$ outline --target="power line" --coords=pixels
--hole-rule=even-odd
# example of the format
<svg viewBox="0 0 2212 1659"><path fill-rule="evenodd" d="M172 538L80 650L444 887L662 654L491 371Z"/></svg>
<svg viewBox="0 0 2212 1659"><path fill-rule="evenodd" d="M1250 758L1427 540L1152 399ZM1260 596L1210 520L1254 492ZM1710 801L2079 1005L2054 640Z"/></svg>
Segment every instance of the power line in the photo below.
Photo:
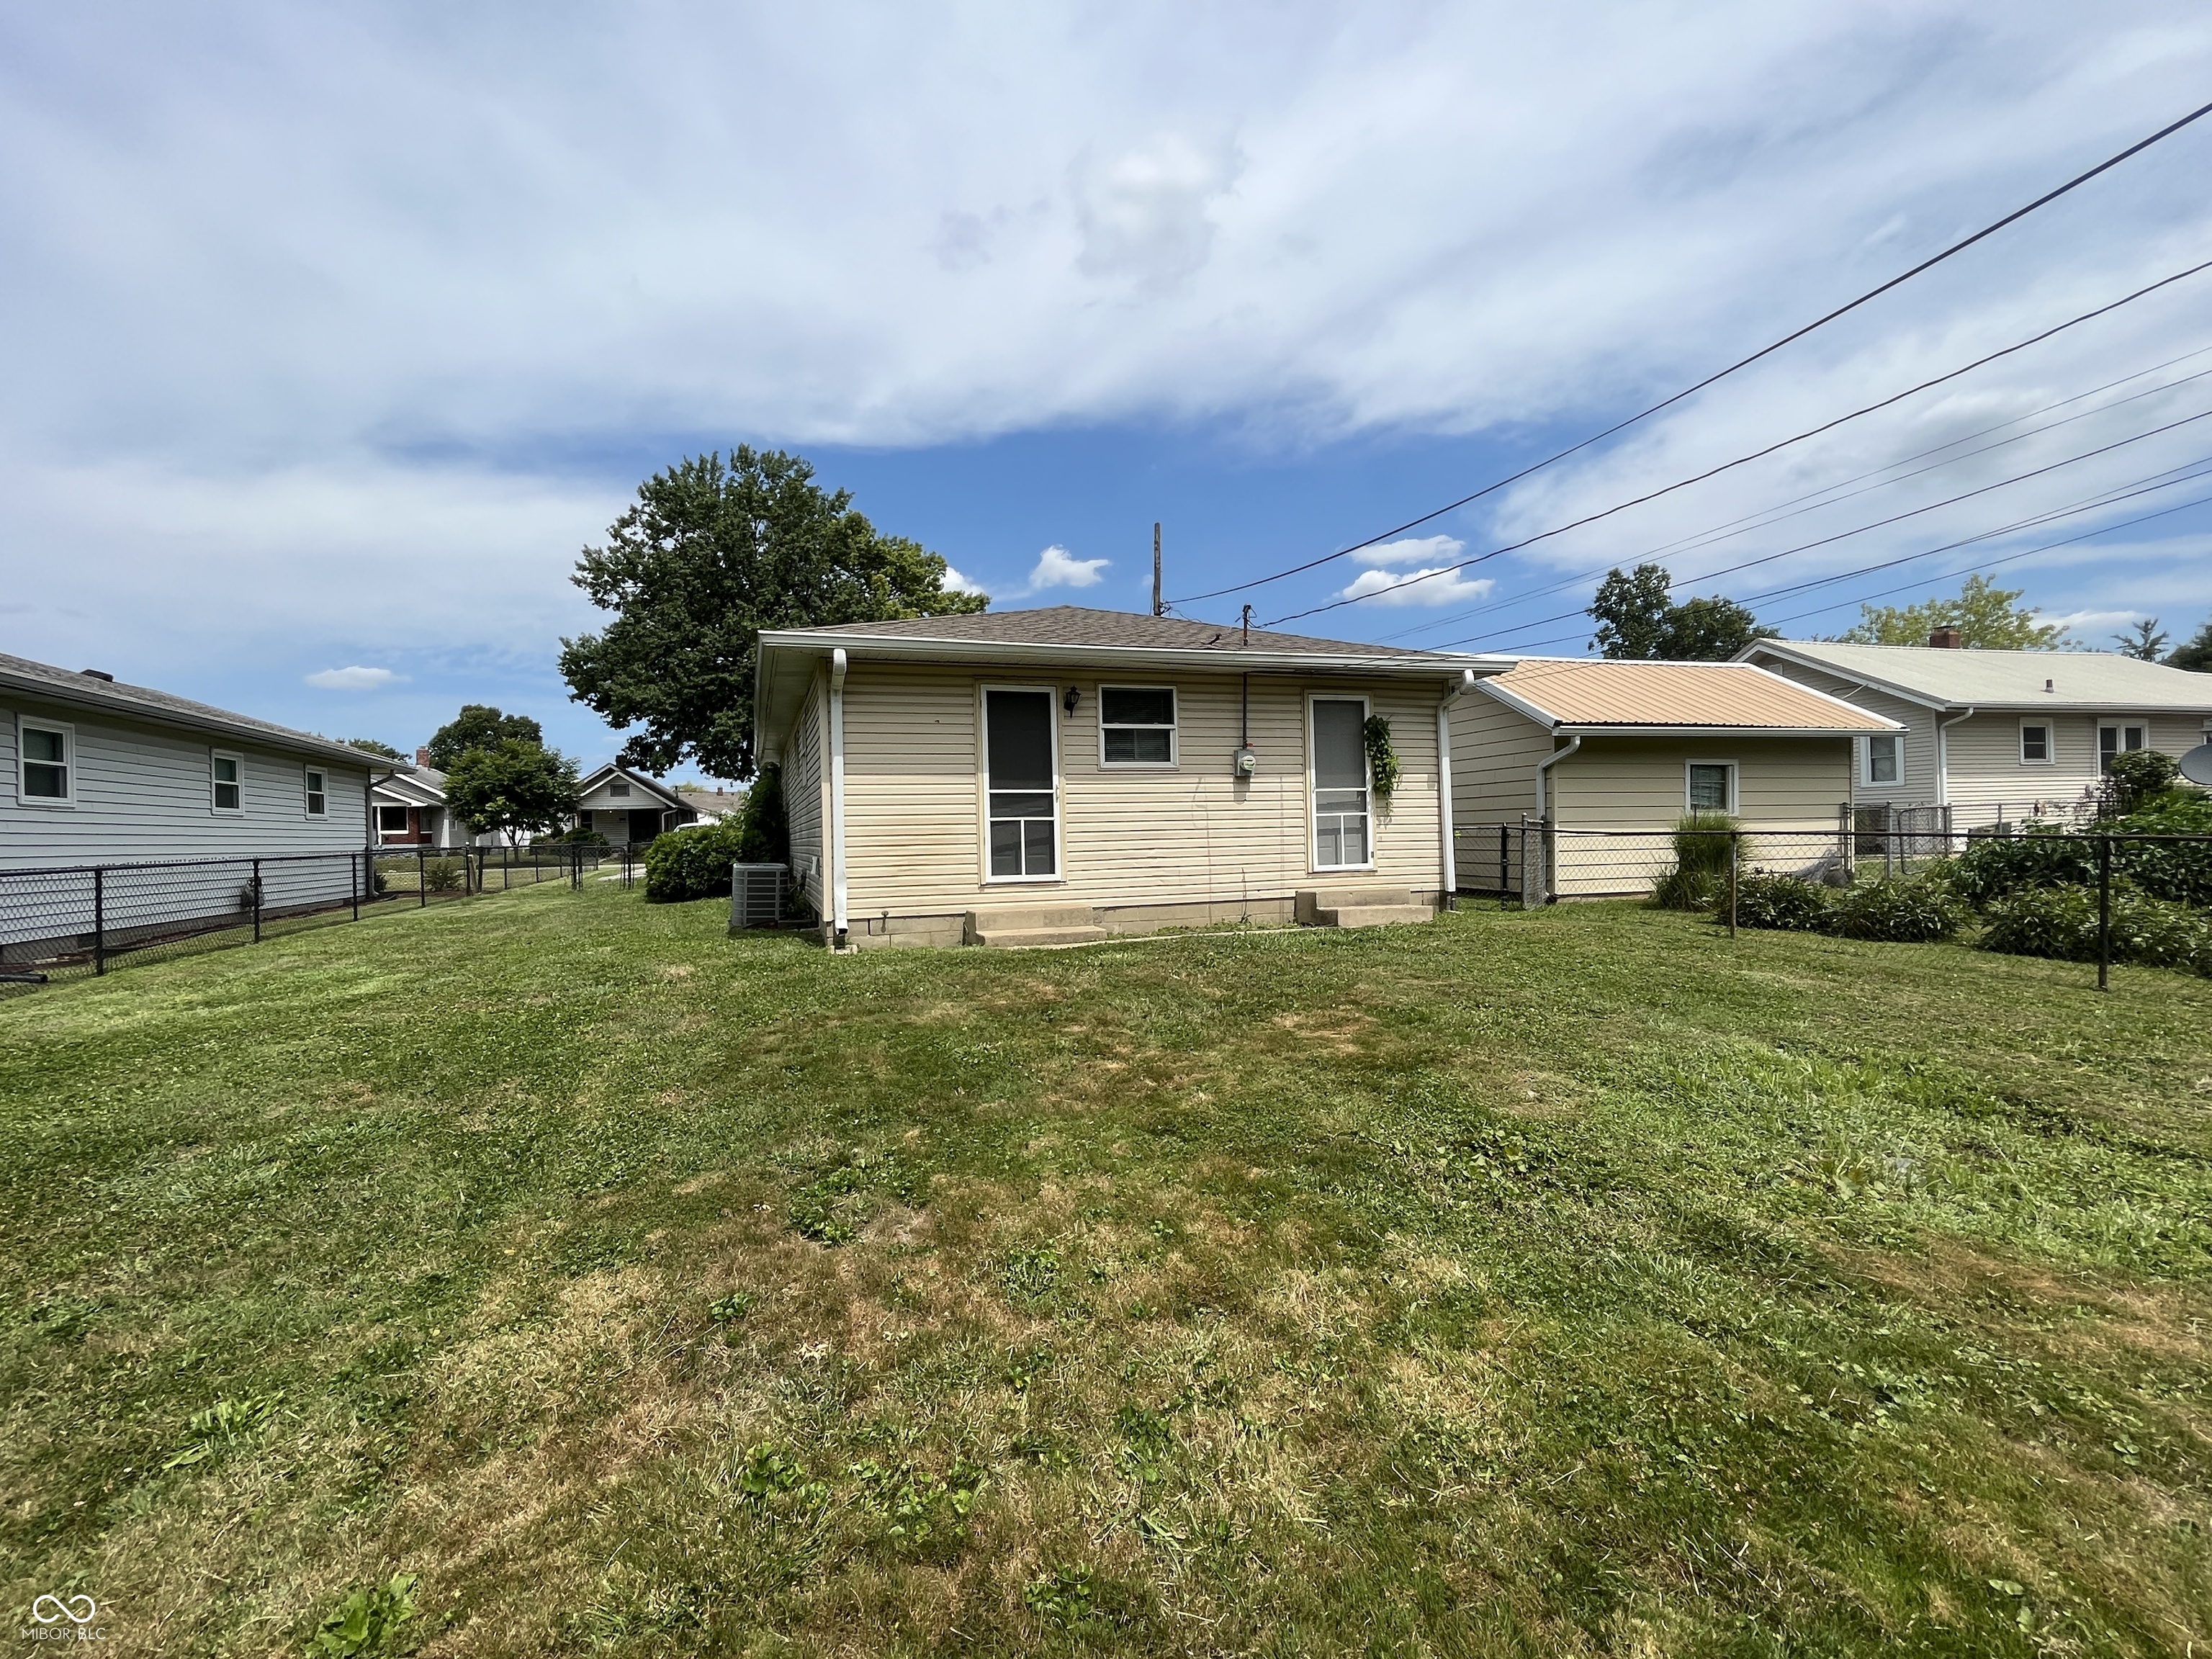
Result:
<svg viewBox="0 0 2212 1659"><path fill-rule="evenodd" d="M2209 102L2011 213L1770 344L1596 434L1451 503L1335 552L1270 576L1174 601L1187 604L1261 586L1298 574L1400 534L1469 504L1620 432L1727 378L1934 267L2063 196L2212 112Z"/></svg>
<svg viewBox="0 0 2212 1659"><path fill-rule="evenodd" d="M2211 345L2179 356L2090 389L1844 479L1650 550L1638 559L1656 559L1671 552L1711 545L1848 499L1869 490L1846 491L1848 487L2014 426L2212 351ZM1618 558L1604 565L1444 617L1431 618L1381 637L1384 643L1459 623L1480 613L1493 613L1505 605L1569 589L1625 562ZM2029 437L2080 419L2091 417L2212 374L2206 369L2018 435ZM2003 446L1999 444L1948 459L1920 471L1930 471ZM1920 473L1908 473L1869 486L1869 489L1902 482Z"/></svg>
<svg viewBox="0 0 2212 1659"><path fill-rule="evenodd" d="M2212 409L2195 415L2025 473L1937 502L1930 503L1893 516L1744 562L1713 574L1728 574L1824 545L1967 500L2051 471L2212 416ZM1357 603L1373 595L1363 594L1340 599L1307 610L1270 620L1265 626L1271 627ZM1450 568L1462 569L1509 549L1500 549ZM1450 573L1440 569L1425 574L1430 577ZM1376 590L1380 592L1399 591L1411 583L1402 583L1395 589Z"/></svg>
<svg viewBox="0 0 2212 1659"><path fill-rule="evenodd" d="M2063 507L2045 510L2016 521L1915 553L1749 596L1743 603L1757 602L1860 576L2087 512L2093 512L2205 475L2188 469L2212 467L2212 456L2205 456L2124 485L2098 491ZM1474 644L1589 614L1587 605L1568 612L1495 629L1431 648L1443 649ZM1687 580L1701 582L1787 555L1771 556Z"/></svg>

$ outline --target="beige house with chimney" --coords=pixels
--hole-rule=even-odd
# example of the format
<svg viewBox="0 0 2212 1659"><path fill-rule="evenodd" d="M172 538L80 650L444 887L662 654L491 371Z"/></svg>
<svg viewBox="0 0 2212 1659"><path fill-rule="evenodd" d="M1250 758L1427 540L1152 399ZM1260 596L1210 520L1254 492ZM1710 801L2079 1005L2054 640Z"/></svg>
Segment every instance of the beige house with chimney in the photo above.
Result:
<svg viewBox="0 0 2212 1659"><path fill-rule="evenodd" d="M1810 871L1840 855L1850 811L1854 744L1901 731L1899 722L1748 664L1524 658L1506 673L1485 678L1450 710L1450 759L1458 871L1463 890L1520 891L1525 898L1613 896L1645 893L1675 862L1668 833L1688 811L1724 812L1741 821L1765 866Z"/></svg>
<svg viewBox="0 0 2212 1659"><path fill-rule="evenodd" d="M1756 641L1738 659L1880 714L1896 724L1896 734L1867 734L1853 744L1853 787L1861 804L1933 809L1954 832L1994 823L2079 815L2094 806L2106 767L2115 754L2148 747L2178 757L2212 738L2212 677L2109 653L1961 649L1954 629L1942 629L1923 647L1770 640Z"/></svg>
<svg viewBox="0 0 2212 1659"><path fill-rule="evenodd" d="M1324 640L1165 617L1066 607L763 632L756 680L756 752L781 769L796 884L830 944L848 945L1069 943L1168 927L1249 921L1349 925L1427 919L1454 889L1447 709L1510 661ZM1383 721L1401 773L1388 799L1375 790L1369 721Z"/></svg>

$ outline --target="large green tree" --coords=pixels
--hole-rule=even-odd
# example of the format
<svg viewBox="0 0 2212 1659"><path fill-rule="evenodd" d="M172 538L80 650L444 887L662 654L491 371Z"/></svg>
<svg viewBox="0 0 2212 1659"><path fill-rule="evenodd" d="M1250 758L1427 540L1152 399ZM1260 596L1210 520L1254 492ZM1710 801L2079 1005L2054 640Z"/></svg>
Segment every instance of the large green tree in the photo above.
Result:
<svg viewBox="0 0 2212 1659"><path fill-rule="evenodd" d="M603 631L564 641L561 665L575 697L617 726L641 726L620 750L623 763L663 773L690 757L714 775L743 780L754 775L752 689L760 630L970 612L985 609L987 598L946 588L946 561L908 538L883 534L851 506L849 492L823 490L803 457L740 447L730 454L690 458L642 483L635 503L610 528L606 546L584 550L574 580L599 608L616 613Z"/></svg>
<svg viewBox="0 0 2212 1659"><path fill-rule="evenodd" d="M525 715L507 715L495 706L471 704L462 706L454 720L438 729L425 746L432 766L449 772L462 756L473 750L496 748L503 741L513 740L533 745L543 745L543 731L538 722Z"/></svg>
<svg viewBox="0 0 2212 1659"><path fill-rule="evenodd" d="M492 745L470 748L456 757L444 783L447 807L477 831L497 831L513 843L525 832L553 832L561 829L577 805L578 769L568 757L520 738L507 738Z"/></svg>
<svg viewBox="0 0 2212 1659"><path fill-rule="evenodd" d="M1967 577L1959 595L1901 607L1862 605L1861 623L1840 636L1844 642L1925 647L1934 629L1947 626L1959 628L1966 648L2010 650L2057 650L2065 634L2061 625L2039 622L2037 611L2017 605L2025 590L2006 590L1978 574Z"/></svg>
<svg viewBox="0 0 2212 1659"><path fill-rule="evenodd" d="M1607 658L1653 660L1727 660L1757 638L1772 636L1774 629L1760 628L1750 610L1726 598L1699 597L1676 604L1670 597L1671 576L1662 566L1645 562L1629 574L1614 568L1601 584L1588 612L1598 624L1593 643Z"/></svg>
<svg viewBox="0 0 2212 1659"><path fill-rule="evenodd" d="M2163 659L2169 665L2197 672L2212 672L2212 620L2208 620L2194 637L2179 647Z"/></svg>

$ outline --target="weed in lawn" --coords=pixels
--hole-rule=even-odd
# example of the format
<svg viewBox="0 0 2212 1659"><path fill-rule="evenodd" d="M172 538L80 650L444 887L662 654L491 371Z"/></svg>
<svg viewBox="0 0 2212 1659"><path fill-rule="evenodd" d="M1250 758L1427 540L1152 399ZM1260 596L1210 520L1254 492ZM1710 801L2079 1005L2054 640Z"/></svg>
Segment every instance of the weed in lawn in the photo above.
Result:
<svg viewBox="0 0 2212 1659"><path fill-rule="evenodd" d="M416 1634L406 1628L416 1614L415 1591L419 1578L414 1574L399 1573L382 1583L355 1587L317 1628L307 1643L307 1652L317 1659L385 1659L385 1656L400 1656L414 1651Z"/></svg>

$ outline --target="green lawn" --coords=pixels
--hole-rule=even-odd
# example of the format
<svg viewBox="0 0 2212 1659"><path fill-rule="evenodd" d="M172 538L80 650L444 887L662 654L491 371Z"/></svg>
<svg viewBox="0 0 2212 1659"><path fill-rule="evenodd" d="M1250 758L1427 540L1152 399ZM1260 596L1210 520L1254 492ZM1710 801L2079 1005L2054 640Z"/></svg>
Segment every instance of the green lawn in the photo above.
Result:
<svg viewBox="0 0 2212 1659"><path fill-rule="evenodd" d="M599 884L517 891L58 986L0 1003L0 1141L8 1310L0 1334L0 1557L15 1626L41 1592L92 1594L115 1651L297 1654L352 1589L414 1573L416 1611L390 1646L455 1656L976 1651L1550 1654L2183 1653L2211 1641L2212 983L2124 969L2102 998L2081 966L1766 933L1622 905L1462 913L1419 930L1183 936L1049 953L896 952L836 959L793 938L725 939L722 905L656 906Z"/></svg>

